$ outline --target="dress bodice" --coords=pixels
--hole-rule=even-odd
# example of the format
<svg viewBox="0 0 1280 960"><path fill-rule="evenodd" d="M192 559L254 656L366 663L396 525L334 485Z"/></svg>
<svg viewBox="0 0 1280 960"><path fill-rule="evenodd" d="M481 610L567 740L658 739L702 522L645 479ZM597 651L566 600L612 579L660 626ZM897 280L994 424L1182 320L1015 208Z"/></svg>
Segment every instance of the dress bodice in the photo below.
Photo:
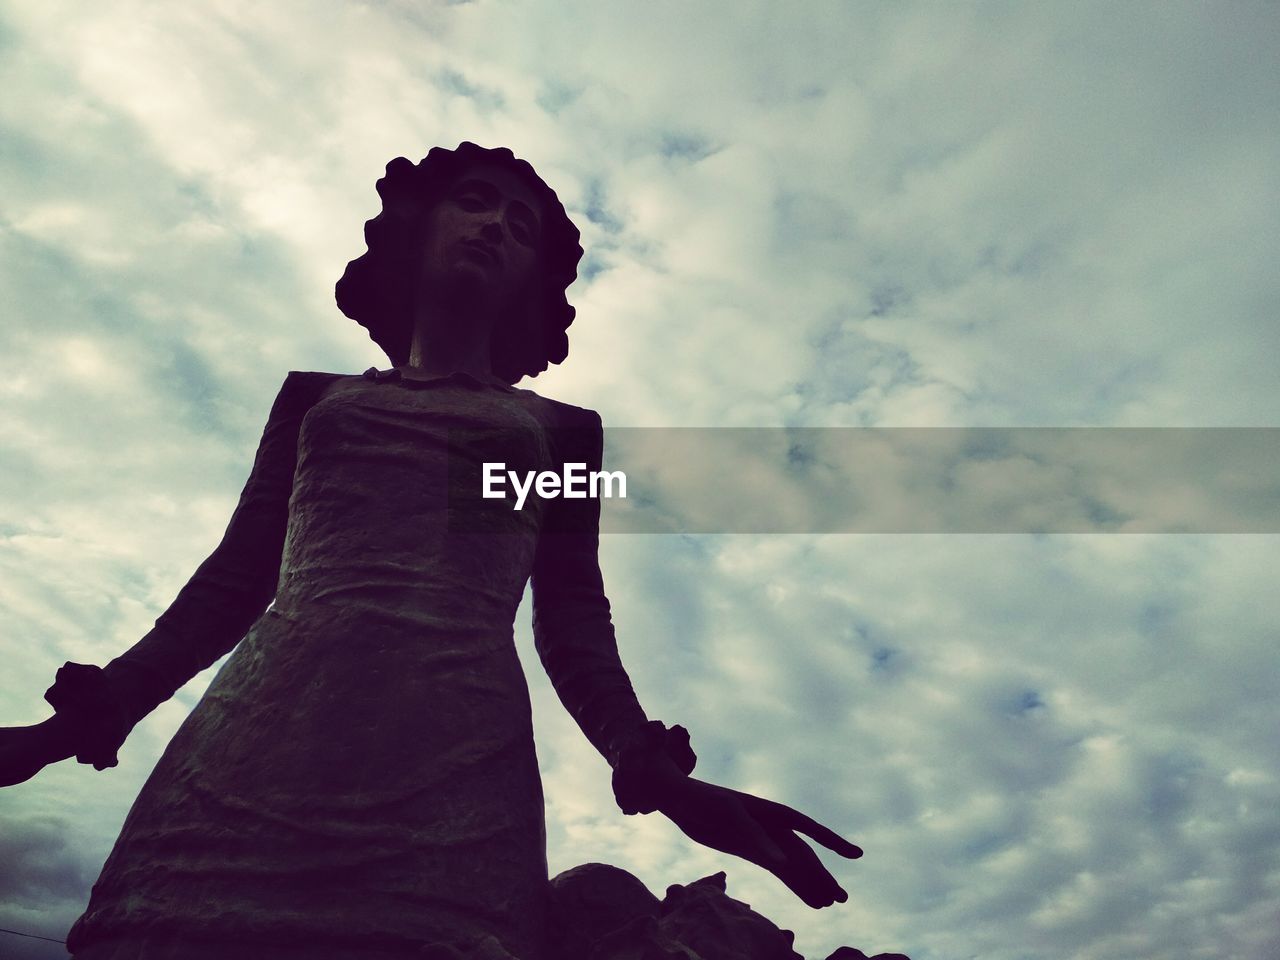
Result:
<svg viewBox="0 0 1280 960"><path fill-rule="evenodd" d="M356 378L329 391L308 411L301 424L276 606L313 601L380 611L389 603L411 603L449 618L455 628L466 622L489 629L512 620L532 570L544 502L532 497L517 511L505 502L488 501L483 534L475 524L483 463L497 458L522 470L548 470L553 462L544 423L529 410L536 396L526 391L499 392L450 378L425 384Z"/></svg>

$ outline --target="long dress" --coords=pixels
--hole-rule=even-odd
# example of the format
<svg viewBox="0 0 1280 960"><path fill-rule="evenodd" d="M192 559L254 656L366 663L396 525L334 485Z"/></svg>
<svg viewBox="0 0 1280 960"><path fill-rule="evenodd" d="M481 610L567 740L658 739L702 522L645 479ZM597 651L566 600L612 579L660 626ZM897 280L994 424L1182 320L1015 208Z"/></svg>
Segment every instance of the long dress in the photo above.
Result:
<svg viewBox="0 0 1280 960"><path fill-rule="evenodd" d="M509 470L555 469L568 455L599 465L599 420L594 413L457 375L423 383L369 370L363 377L291 373L272 412L249 483L223 542L144 639L100 673L126 718L119 740L139 717L244 637L168 746L137 799L67 944L77 960L260 960L412 957L426 944L445 943L466 951L490 936L517 960L543 960L548 886L543 807L528 692L513 642L513 619L529 576L534 577L536 643L561 698L600 752L646 721L619 661L598 570L592 501L489 502L484 512L458 511L456 494L479 483L481 463L499 450ZM559 517L576 529L547 530L552 510L586 511Z"/></svg>

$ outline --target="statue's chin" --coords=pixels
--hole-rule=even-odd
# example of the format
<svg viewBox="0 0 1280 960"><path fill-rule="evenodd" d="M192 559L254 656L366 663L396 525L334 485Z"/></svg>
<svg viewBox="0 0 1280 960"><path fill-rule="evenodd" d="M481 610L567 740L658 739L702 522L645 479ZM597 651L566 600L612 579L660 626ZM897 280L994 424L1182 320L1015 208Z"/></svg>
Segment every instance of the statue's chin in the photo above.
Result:
<svg viewBox="0 0 1280 960"><path fill-rule="evenodd" d="M456 311L471 313L484 313L492 311L500 298L500 293L484 268L479 264L464 261L453 265L429 287L441 301Z"/></svg>

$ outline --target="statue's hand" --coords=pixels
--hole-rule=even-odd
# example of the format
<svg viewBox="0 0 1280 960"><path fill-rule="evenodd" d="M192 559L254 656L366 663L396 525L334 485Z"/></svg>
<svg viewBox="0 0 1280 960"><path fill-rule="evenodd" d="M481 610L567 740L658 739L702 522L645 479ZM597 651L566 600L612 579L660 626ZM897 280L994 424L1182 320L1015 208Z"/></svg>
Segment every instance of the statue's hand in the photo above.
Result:
<svg viewBox="0 0 1280 960"><path fill-rule="evenodd" d="M863 850L812 819L785 805L689 777L668 791L659 809L692 839L704 845L748 860L770 871L809 906L819 908L847 900L847 895L809 846L797 833L802 833L835 852L850 859L861 857Z"/></svg>
<svg viewBox="0 0 1280 960"><path fill-rule="evenodd" d="M29 780L45 766L73 755L74 749L68 744L65 723L56 716L42 723L30 726L0 728L0 787L9 786Z"/></svg>

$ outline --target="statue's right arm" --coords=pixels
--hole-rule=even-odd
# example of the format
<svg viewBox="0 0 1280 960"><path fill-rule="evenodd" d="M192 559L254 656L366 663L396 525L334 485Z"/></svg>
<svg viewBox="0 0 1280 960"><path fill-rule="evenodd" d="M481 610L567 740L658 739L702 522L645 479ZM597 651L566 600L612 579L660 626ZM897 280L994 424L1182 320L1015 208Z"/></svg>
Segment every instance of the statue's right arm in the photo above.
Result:
<svg viewBox="0 0 1280 960"><path fill-rule="evenodd" d="M135 724L195 675L232 650L273 599L278 581L302 418L336 375L290 372L273 405L249 477L222 540L144 637L103 668L69 663L59 669L54 686L45 695L54 707L64 740L70 742L78 759L99 769L116 765L116 752Z"/></svg>

